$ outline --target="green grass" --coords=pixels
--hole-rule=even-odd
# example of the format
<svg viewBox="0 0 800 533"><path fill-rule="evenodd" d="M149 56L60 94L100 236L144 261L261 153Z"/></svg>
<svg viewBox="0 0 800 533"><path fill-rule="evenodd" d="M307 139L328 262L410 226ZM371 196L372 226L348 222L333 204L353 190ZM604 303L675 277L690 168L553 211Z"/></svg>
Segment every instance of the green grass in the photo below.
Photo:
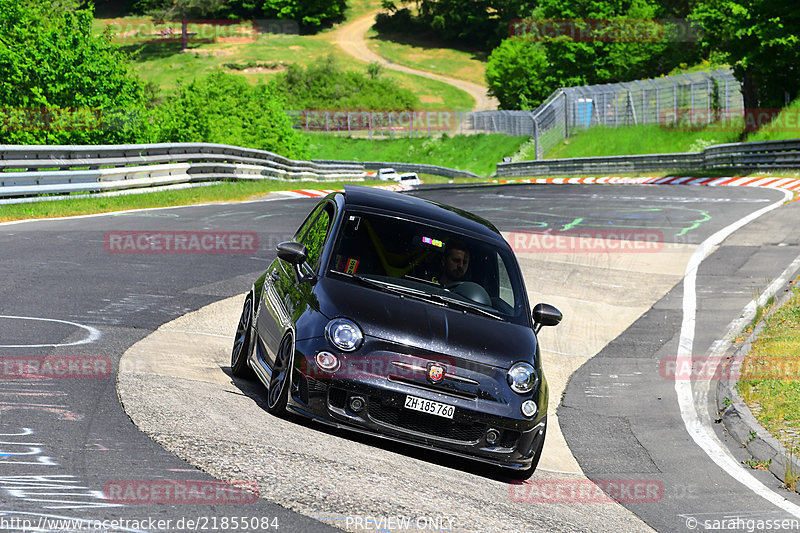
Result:
<svg viewBox="0 0 800 533"><path fill-rule="evenodd" d="M408 33L379 33L372 29L367 35L367 46L374 52L392 62L419 70L468 81L481 85L486 85L484 76L487 54L481 51L468 51L451 48L438 40Z"/></svg>
<svg viewBox="0 0 800 533"><path fill-rule="evenodd" d="M318 134L309 134L310 144L308 151L312 159L333 159L359 161L409 162L438 165L472 172L480 175L487 176L495 172L497 162L515 153L528 138L522 137L512 137L498 134L490 135L485 134L434 138L408 138L389 140L373 140Z"/></svg>
<svg viewBox="0 0 800 533"><path fill-rule="evenodd" d="M755 132L751 133L747 136L747 141L763 141L793 139L800 139L800 97L789 104L790 105L783 109L777 117L768 125Z"/></svg>
<svg viewBox="0 0 800 533"><path fill-rule="evenodd" d="M0 222L31 218L45 218L92 214L125 210L205 203L246 200L260 197L270 192L303 188L320 189L334 189L341 188L344 182L291 182L272 180L261 180L257 181L234 181L203 187L101 198L81 198L79 193L69 200L49 201L33 203L4 205L0 211ZM362 181L355 183L364 184L370 183Z"/></svg>
<svg viewBox="0 0 800 533"><path fill-rule="evenodd" d="M282 69L251 69L247 72L223 67L227 63L295 63L308 66L318 58L332 54L346 69L366 72L367 64L353 58L332 42L331 32L324 32L314 35L266 34L249 37L242 42L197 42L190 40L188 49L182 52L180 42L176 39L164 41L150 35L151 27L161 31L166 25L153 25L150 19L143 17L127 17L122 19L95 19L93 27L95 32L100 34L107 25L121 32L114 38L125 51L134 54L133 68L140 78L154 84L162 90L173 90L180 80L189 80L221 69L244 77L252 83L266 81ZM442 82L386 69L381 75L412 91L420 98L421 109L466 111L475 107L474 99L466 93ZM361 15L376 7L374 1L363 0L353 6ZM126 29L130 32L141 27L143 36L124 35ZM198 32L202 35L213 35L213 30L200 28ZM176 30L181 29L173 24Z"/></svg>
<svg viewBox="0 0 800 533"><path fill-rule="evenodd" d="M363 15L381 8L381 0L349 0L347 4L347 9L345 15L345 23L358 18Z"/></svg>
<svg viewBox="0 0 800 533"><path fill-rule="evenodd" d="M331 182L262 180L254 181L228 181L217 185L178 190L154 192L122 196L98 198L86 198L84 194L73 194L70 199L21 204L3 205L0 209L0 222L34 218L49 218L113 212L135 209L153 208L219 202L245 201L263 197L271 192L298 189L341 189L345 183L353 183L361 185L384 185L385 183L372 180ZM447 183L453 181L448 178L429 174L418 174L425 183ZM468 179L457 180L466 183L480 180Z"/></svg>
<svg viewBox="0 0 800 533"><path fill-rule="evenodd" d="M797 437L800 433L800 289L794 288L794 295L789 301L766 318L764 327L753 344L741 370L741 378L737 385L737 389L753 412L760 424L794 453L798 451L796 445Z"/></svg>
<svg viewBox="0 0 800 533"><path fill-rule="evenodd" d="M659 153L697 152L711 145L738 141L739 132L709 129L700 131L684 131L666 128L658 125L643 125L612 128L598 126L578 133L560 142L544 156L549 159L559 158L646 154ZM533 159L533 149L531 146L529 156L522 159Z"/></svg>

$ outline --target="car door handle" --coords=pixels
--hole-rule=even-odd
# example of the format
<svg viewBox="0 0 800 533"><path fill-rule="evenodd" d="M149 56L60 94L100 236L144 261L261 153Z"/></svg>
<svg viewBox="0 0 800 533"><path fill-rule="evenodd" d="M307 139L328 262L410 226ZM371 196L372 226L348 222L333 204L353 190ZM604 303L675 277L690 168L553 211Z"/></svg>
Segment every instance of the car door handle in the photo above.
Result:
<svg viewBox="0 0 800 533"><path fill-rule="evenodd" d="M270 274L270 280L274 282L278 280L279 276L278 272L275 270L273 270Z"/></svg>

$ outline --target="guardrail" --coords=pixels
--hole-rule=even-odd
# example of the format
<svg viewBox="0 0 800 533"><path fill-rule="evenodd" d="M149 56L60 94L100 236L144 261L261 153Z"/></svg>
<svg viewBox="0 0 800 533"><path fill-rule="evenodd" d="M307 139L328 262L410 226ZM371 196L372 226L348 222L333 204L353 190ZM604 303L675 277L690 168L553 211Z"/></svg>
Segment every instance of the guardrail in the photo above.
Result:
<svg viewBox="0 0 800 533"><path fill-rule="evenodd" d="M211 143L178 143L171 144L72 146L32 146L0 145L0 197L7 198L0 203L14 203L18 197L47 194L92 193L197 183L230 179L235 180L272 179L298 181L329 181L366 179L366 171L390 166L401 172L414 172L440 175L452 178L480 178L476 174L433 165L392 162L361 162L330 160L296 161L265 151Z"/></svg>
<svg viewBox="0 0 800 533"><path fill-rule="evenodd" d="M360 162L366 170L373 171L382 168L393 168L399 172L411 172L431 174L446 177L453 179L458 178L474 178L479 179L483 177L468 171L458 170L441 166L426 164L395 162L380 162L368 161L366 162ZM314 162L324 164L338 164L347 162L334 160L313 160Z"/></svg>
<svg viewBox="0 0 800 533"><path fill-rule="evenodd" d="M72 146L28 146L0 145L0 196L5 197L56 193L95 192L229 179L270 179L308 181L358 180L365 177L365 165L355 162L325 163L293 160L265 151L211 143L178 143L174 144Z"/></svg>
<svg viewBox="0 0 800 533"><path fill-rule="evenodd" d="M710 146L701 152L691 153L658 154L557 159L501 163L497 164L497 176L502 178L552 175L561 175L609 173L632 173L665 170L691 171L716 170L773 170L800 169L800 139L792 140L725 144Z"/></svg>

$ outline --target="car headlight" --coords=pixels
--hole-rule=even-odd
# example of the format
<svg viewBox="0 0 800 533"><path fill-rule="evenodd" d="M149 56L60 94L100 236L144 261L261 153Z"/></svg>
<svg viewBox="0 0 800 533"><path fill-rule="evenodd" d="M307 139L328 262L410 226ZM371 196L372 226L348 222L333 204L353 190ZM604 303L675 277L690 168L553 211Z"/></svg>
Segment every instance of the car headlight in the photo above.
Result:
<svg viewBox="0 0 800 533"><path fill-rule="evenodd" d="M539 382L539 378L533 366L525 362L517 362L507 371L507 382L513 391L520 394L525 394L535 390Z"/></svg>
<svg viewBox="0 0 800 533"><path fill-rule="evenodd" d="M327 338L332 345L344 351L353 351L359 348L363 341L363 335L359 327L351 321L343 318L337 318L332 320L327 324L326 329Z"/></svg>

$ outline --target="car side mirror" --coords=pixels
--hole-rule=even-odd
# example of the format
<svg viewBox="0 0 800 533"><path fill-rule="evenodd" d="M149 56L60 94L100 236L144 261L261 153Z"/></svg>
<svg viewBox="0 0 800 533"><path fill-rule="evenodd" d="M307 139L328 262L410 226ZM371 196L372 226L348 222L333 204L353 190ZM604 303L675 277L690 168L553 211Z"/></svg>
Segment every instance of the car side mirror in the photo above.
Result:
<svg viewBox="0 0 800 533"><path fill-rule="evenodd" d="M311 267L307 262L308 254L308 250L303 244L292 241L279 243L276 248L278 257L283 260L292 264L300 282L309 281L316 282L316 275Z"/></svg>
<svg viewBox="0 0 800 533"><path fill-rule="evenodd" d="M292 241L279 243L276 248L278 257L281 259L294 265L300 265L307 261L308 254L308 250L303 244Z"/></svg>
<svg viewBox="0 0 800 533"><path fill-rule="evenodd" d="M533 309L532 314L532 318L534 322L534 332L538 333L542 326L555 326L559 324L563 317L562 313L558 309L551 305L544 303L538 303Z"/></svg>

